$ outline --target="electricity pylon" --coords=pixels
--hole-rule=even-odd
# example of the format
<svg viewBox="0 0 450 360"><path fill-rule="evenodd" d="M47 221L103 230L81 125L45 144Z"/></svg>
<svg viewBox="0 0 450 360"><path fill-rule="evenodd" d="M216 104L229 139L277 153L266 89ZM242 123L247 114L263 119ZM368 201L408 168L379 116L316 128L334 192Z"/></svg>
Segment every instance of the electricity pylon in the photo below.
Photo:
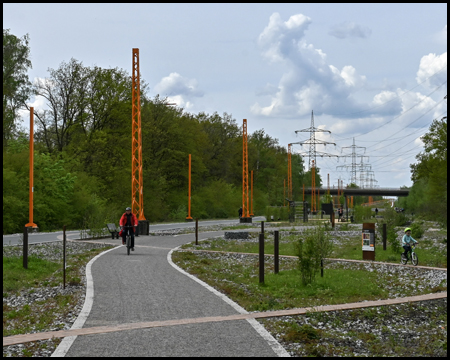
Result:
<svg viewBox="0 0 450 360"><path fill-rule="evenodd" d="M355 144L355 140L353 137L353 144L352 146L344 147L341 148L341 154L344 148L349 148L353 149L351 154L343 155L339 156L345 158L351 156L352 160L352 161L351 165L341 165L336 167L336 169L341 168L347 168L351 167L351 183L355 184L356 186L356 173L358 165L356 162L356 158L359 157L363 158L364 157L368 157L361 154L356 154L356 149L359 148L364 149L364 154L366 148L364 147L356 146Z"/></svg>
<svg viewBox="0 0 450 360"><path fill-rule="evenodd" d="M314 160L315 166L317 168L317 163L316 156L318 153L321 157L326 156L331 157L336 155L329 154L316 151L316 144L326 145L328 144L337 145L334 143L328 142L321 140L316 139L315 134L317 132L324 132L331 133L330 131L317 128L314 127L314 116L312 110L311 117L311 125L309 128L295 131L296 135L299 132L310 132L310 139L302 142L293 143L291 144L309 145L309 154L299 154L302 156L309 156L309 170L313 169L312 168L312 160Z"/></svg>

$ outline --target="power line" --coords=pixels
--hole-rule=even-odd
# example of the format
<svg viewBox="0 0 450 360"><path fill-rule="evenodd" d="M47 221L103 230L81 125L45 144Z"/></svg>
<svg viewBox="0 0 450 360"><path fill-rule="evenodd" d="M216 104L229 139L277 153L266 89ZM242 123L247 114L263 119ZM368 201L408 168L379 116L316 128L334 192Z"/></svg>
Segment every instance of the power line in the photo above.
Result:
<svg viewBox="0 0 450 360"><path fill-rule="evenodd" d="M332 116L355 115L356 114L372 110L378 108L387 104L401 97L402 97L411 91L419 86L420 86L432 77L436 75L443 70L447 68L447 66L444 66L433 74L431 75L423 81L412 88L406 91L400 95L398 95L382 104L373 107L365 110L363 110L356 112L344 114L330 114L328 115ZM437 59L438 58L435 58L432 63Z"/></svg>
<svg viewBox="0 0 450 360"><path fill-rule="evenodd" d="M401 114L384 123L377 127L365 133L360 134L355 136L356 137L362 136L374 131L388 124L404 115L415 107L417 106L424 101L429 98L430 94L431 95L438 90L444 85L448 82L446 81L443 83L430 93L427 95L420 101L405 111ZM352 138L350 137L346 138L342 138L341 140L346 140ZM440 104L443 100L441 100L441 101L436 104ZM336 135L336 136L340 137L337 135Z"/></svg>

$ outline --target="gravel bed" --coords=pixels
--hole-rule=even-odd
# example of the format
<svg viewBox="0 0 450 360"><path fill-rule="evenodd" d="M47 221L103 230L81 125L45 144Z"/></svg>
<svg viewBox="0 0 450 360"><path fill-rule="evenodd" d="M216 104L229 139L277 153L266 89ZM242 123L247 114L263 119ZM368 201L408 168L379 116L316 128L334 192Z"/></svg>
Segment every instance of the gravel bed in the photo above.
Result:
<svg viewBox="0 0 450 360"><path fill-rule="evenodd" d="M62 285L51 287L33 287L15 294L8 294L8 296L3 298L3 306L7 306L19 310L26 305L34 306L36 302L54 298L58 295L67 295L71 294L75 295L76 303L70 304L71 310L65 314L61 313L45 331L67 330L71 328L73 324L76 320L84 305L86 289L85 269L81 270L81 282L78 284L66 284L65 290ZM62 339L49 339L51 340L40 341L3 347L3 357L20 357L30 353L34 356L45 357L51 356ZM63 246L61 241L41 244L29 244L28 254L51 261L62 261ZM71 255L80 254L93 249L103 248L110 245L106 244L81 242L79 241L67 241L66 246L66 255ZM3 256L11 257L22 256L22 246L3 246ZM32 329L30 333L42 332L44 330L38 330ZM8 326L6 322L3 327Z"/></svg>
<svg viewBox="0 0 450 360"><path fill-rule="evenodd" d="M372 356L400 356L405 357L418 356L447 357L447 298L419 302L370 308L306 314L299 316L289 316L257 320L275 337L291 356L297 357L312 356Z"/></svg>

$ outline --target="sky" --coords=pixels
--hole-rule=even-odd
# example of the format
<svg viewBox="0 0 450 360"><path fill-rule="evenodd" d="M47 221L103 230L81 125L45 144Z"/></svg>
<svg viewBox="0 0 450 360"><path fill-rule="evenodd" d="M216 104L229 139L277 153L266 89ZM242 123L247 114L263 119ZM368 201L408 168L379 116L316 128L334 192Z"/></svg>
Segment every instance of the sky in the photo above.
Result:
<svg viewBox="0 0 450 360"><path fill-rule="evenodd" d="M29 34L32 68L28 73L31 81L49 76L48 68L57 69L61 63L73 58L88 66L123 69L132 74L132 48L139 48L140 74L149 86L148 95L166 97L189 113L229 113L241 127L243 119L247 119L249 133L262 129L286 149L291 144L293 153L303 154L308 169L311 135L315 137L316 162L325 186L337 187L339 179L345 185L351 182L354 168L357 186L368 187L395 188L412 185L410 167L424 147L420 137L426 133L433 120L447 115L447 16L447 3L406 4L134 4L8 4L3 3L3 27L18 37ZM32 98L28 104L40 109L46 106L42 98ZM24 126L29 128L29 113L23 112Z"/></svg>

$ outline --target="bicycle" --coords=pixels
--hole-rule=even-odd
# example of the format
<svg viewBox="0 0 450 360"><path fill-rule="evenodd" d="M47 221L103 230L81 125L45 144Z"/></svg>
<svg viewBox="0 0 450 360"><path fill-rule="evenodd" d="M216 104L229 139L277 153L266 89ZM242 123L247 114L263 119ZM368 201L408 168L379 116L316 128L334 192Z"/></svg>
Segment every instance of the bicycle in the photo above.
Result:
<svg viewBox="0 0 450 360"><path fill-rule="evenodd" d="M411 257L408 256L409 252L409 250L406 257L403 252L401 255L401 264L406 265L409 259L415 267L418 263L418 257L414 250L415 249L415 245L414 243L411 247Z"/></svg>
<svg viewBox="0 0 450 360"><path fill-rule="evenodd" d="M127 247L127 255L130 255L131 243L131 234L129 231L128 234L126 236L126 242L125 246ZM125 230L127 228L134 228L134 226L123 226L123 230Z"/></svg>

